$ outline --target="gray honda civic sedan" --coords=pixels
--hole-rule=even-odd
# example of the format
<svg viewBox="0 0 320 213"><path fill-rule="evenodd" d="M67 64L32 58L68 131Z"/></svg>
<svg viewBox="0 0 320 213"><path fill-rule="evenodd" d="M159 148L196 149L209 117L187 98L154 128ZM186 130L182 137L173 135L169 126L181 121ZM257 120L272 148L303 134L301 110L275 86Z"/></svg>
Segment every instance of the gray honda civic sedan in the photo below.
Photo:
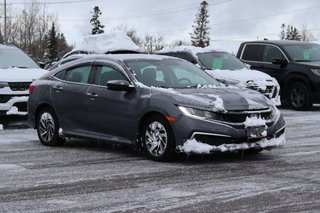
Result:
<svg viewBox="0 0 320 213"><path fill-rule="evenodd" d="M62 65L32 83L29 88L30 94L28 105L29 120L32 126L37 129L38 137L42 144L50 146L61 145L67 138L84 138L123 144L128 144L143 148L146 154L152 159L158 161L169 161L178 152L201 154L242 151L254 152L283 146L285 142L285 122L279 111L267 98L256 91L225 86L192 64L184 60L167 56L135 54L121 55L96 55L84 57Z"/></svg>

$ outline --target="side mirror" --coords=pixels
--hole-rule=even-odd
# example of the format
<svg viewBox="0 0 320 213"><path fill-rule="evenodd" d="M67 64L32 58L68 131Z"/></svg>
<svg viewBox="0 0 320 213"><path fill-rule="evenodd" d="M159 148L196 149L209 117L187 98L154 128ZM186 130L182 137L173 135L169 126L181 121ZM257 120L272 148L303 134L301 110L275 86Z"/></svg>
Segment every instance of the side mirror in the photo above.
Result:
<svg viewBox="0 0 320 213"><path fill-rule="evenodd" d="M283 67L287 65L288 63L289 62L285 59L279 58L273 58L272 60L272 64L281 65L281 67Z"/></svg>
<svg viewBox="0 0 320 213"><path fill-rule="evenodd" d="M37 62L37 63L41 69L44 69L45 67L45 63L41 61Z"/></svg>
<svg viewBox="0 0 320 213"><path fill-rule="evenodd" d="M122 80L111 80L107 82L107 86L109 90L120 91L129 91L133 89L135 87L132 87L128 81Z"/></svg>

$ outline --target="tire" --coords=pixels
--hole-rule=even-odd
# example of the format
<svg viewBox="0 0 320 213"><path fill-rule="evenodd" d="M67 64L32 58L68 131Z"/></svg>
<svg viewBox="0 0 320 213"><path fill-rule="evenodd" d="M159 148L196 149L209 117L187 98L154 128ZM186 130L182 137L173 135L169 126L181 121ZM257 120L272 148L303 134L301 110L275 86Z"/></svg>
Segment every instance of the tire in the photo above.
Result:
<svg viewBox="0 0 320 213"><path fill-rule="evenodd" d="M175 144L174 135L171 127L169 123L163 116L159 115L153 115L145 121L141 134L143 145L144 150L149 158L156 161L171 161L175 154Z"/></svg>
<svg viewBox="0 0 320 213"><path fill-rule="evenodd" d="M41 143L46 146L56 146L61 145L65 142L64 141L60 136L59 138L59 126L57 117L54 112L51 108L46 108L42 110L41 110L37 118L37 131L38 137Z"/></svg>
<svg viewBox="0 0 320 213"><path fill-rule="evenodd" d="M312 103L310 97L309 91L306 85L300 82L295 82L297 83L293 83L289 88L287 95L288 95L287 99L289 99L287 101L290 107L295 110L305 110L309 109L312 105Z"/></svg>

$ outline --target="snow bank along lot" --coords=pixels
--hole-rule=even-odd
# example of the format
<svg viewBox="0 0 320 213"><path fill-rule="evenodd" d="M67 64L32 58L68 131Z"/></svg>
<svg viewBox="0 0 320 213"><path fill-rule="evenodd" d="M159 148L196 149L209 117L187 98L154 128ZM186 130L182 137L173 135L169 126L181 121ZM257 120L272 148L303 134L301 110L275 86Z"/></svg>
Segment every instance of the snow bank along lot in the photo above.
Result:
<svg viewBox="0 0 320 213"><path fill-rule="evenodd" d="M114 147L83 140L71 141L60 147L45 147L38 142L35 131L31 129L12 129L0 131L0 212L42 212L46 211L77 212L112 212L116 211L145 212L259 212L263 211L280 212L320 212L320 105L314 111L302 112L287 110L281 110L287 122L286 144L283 148L270 151L264 151L257 155L239 155L226 153L203 156L192 156L187 159L186 155L179 156L177 160L171 163L158 163L138 154L129 147Z"/></svg>

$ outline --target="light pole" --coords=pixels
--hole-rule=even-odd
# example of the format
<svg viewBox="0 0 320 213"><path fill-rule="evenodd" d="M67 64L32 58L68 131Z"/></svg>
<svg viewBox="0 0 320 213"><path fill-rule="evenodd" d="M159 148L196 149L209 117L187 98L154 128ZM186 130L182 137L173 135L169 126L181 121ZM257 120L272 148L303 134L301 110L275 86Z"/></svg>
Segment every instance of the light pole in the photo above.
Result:
<svg viewBox="0 0 320 213"><path fill-rule="evenodd" d="M4 43L7 43L7 20L6 5L6 0L4 0Z"/></svg>

